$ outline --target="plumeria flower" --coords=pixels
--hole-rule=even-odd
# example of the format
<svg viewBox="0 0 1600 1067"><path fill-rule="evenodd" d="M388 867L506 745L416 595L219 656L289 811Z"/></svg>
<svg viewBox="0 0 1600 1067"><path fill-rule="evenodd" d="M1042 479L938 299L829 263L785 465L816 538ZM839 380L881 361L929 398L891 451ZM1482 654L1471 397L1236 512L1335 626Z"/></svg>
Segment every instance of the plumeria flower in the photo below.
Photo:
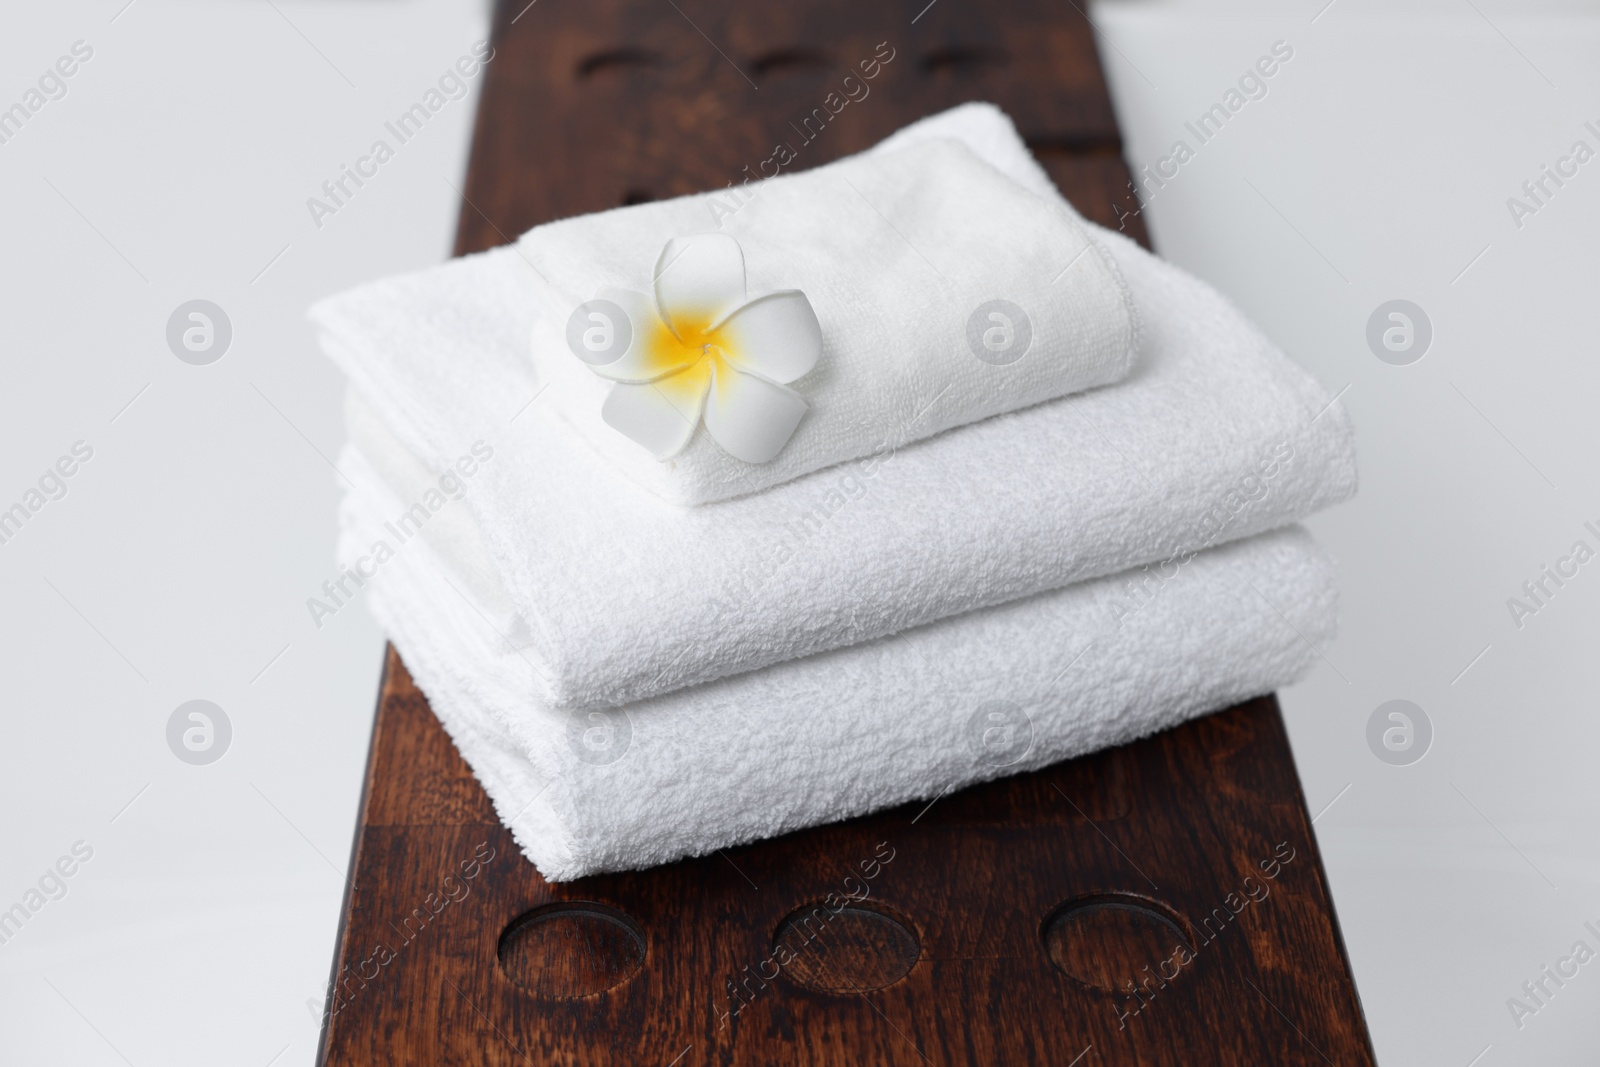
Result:
<svg viewBox="0 0 1600 1067"><path fill-rule="evenodd" d="M747 298L743 252L737 241L722 233L670 239L655 265L653 294L608 287L578 310L601 326L569 331L569 345L594 373L615 382L600 411L605 422L665 461L684 449L702 419L713 440L732 456L755 465L773 459L789 440L809 405L789 384L812 370L822 352L822 330L810 302L800 290L782 290ZM618 306L627 320L619 326L592 309L606 300Z"/></svg>

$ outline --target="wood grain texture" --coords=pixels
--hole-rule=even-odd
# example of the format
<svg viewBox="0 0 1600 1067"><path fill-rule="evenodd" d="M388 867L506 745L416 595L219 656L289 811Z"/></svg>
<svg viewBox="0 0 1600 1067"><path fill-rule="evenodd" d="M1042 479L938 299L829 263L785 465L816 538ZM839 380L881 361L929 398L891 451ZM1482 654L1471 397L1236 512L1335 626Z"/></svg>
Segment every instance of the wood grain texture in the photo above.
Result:
<svg viewBox="0 0 1600 1067"><path fill-rule="evenodd" d="M1373 1064L1373 1056L1275 700L1265 697L1129 746L883 813L647 871L549 885L522 856L392 649L388 650L318 1062L325 1064L711 1064ZM1055 180L1085 215L1143 239L1090 29L1071 4L957 2L866 5L838 0L756 3L518 0L499 9L460 219L457 252L483 250L549 218L724 185L789 141L796 170L858 151L907 122L968 99L989 99L1009 110ZM796 125L885 43L894 51L869 88L807 141Z"/></svg>
<svg viewBox="0 0 1600 1067"><path fill-rule="evenodd" d="M1083 195L1073 200L1089 218L1117 227L1113 203L1131 204L1115 120L1089 27L1069 2L972 0L936 3L911 24L926 2L884 4L845 0L737 4L690 0L543 0L519 14L521 4L502 4L496 24L495 57L486 70L456 248L458 255L493 247L543 221L643 200L682 195L817 165L863 150L907 123L969 100L988 100L1006 108L1048 168ZM762 167L782 145L793 154L792 163Z"/></svg>
<svg viewBox="0 0 1600 1067"><path fill-rule="evenodd" d="M655 869L550 885L522 858L391 648L388 658L323 1047L324 1064L669 1064L840 1064L1067 1064L1087 1048L1086 1064L1373 1064L1373 1058L1275 700L1265 697L1125 747L903 808ZM559 904L579 914L619 916L629 935L588 922L545 934L535 959L505 962L501 944ZM861 920L860 911L887 917L893 925Z"/></svg>

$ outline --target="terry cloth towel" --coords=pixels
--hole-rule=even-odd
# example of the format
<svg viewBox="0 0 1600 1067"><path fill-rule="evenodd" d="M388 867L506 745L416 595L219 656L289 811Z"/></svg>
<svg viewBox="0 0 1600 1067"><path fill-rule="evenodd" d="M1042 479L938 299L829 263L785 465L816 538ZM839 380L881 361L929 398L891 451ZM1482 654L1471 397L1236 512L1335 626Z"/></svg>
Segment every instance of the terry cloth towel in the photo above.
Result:
<svg viewBox="0 0 1600 1067"><path fill-rule="evenodd" d="M1113 262L1076 212L1057 195L1042 196L995 169L957 139L909 138L823 167L726 190L617 209L538 226L516 243L545 312L532 334L531 351L540 380L564 385L547 404L633 480L676 504L698 504L753 492L885 447L893 448L976 420L1121 379L1127 373L1137 340L1135 310ZM729 455L703 427L674 458L662 461L602 420L602 405L613 388L637 389L655 404L669 404L670 393L641 385L616 386L590 369L570 348L589 319L579 305L616 287L656 299L618 300L637 348L658 308L670 312L674 293L715 290L719 273L738 277L740 247L748 294L802 289L820 321L824 350L815 369L789 384L809 406L787 444L768 462L746 463ZM666 412L665 423L687 433L700 411ZM718 377L706 415L727 385ZM720 245L687 235L719 234Z"/></svg>
<svg viewBox="0 0 1600 1067"><path fill-rule="evenodd" d="M372 440L389 434L438 478L479 440L494 456L477 468L465 499L504 593L493 623L535 667L533 693L555 706L616 705L834 648L1275 528L1350 496L1356 481L1351 429L1344 410L1212 289L1117 235L1100 231L1142 311L1141 355L1127 381L968 425L897 450L889 438L867 458L812 473L754 495L694 508L677 507L639 490L554 414L527 361L529 270L515 247L458 259L434 270L368 286L317 308L324 344L374 418L354 422L351 432L380 464L394 451ZM990 111L981 131L954 129L1023 181L1032 163L1009 121ZM439 513L445 494L407 496L382 541L391 550Z"/></svg>
<svg viewBox="0 0 1600 1067"><path fill-rule="evenodd" d="M649 866L876 810L1126 742L1293 682L1308 668L1335 628L1336 596L1332 567L1303 530L1292 527L1196 554L1173 565L1104 578L945 620L896 635L611 709L556 710L538 698L537 672L487 621L488 611L434 550L432 527L386 561L364 592L367 602L529 859L552 881ZM399 502L358 452L349 447L339 463L359 487L343 504L341 551L347 559L365 550Z"/></svg>

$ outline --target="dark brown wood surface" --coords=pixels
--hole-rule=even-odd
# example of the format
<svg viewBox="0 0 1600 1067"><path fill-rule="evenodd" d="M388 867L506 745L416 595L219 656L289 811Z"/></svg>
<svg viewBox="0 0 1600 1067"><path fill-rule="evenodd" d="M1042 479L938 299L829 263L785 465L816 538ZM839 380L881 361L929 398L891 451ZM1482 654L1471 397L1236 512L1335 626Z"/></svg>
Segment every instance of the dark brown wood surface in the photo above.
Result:
<svg viewBox="0 0 1600 1067"><path fill-rule="evenodd" d="M523 858L392 649L388 650L320 1049L322 1064L1066 1064L1372 1064L1373 1056L1276 702L1265 697L1132 745L892 811L646 871L551 885ZM915 119L972 98L1008 109L1054 179L1085 215L1144 239L1089 25L1069 2L864 4L830 0L714 6L696 0L519 0L499 7L460 221L458 253L488 248L550 218L736 183L787 142L794 170L851 154ZM866 84L868 95L803 131L804 117ZM864 82L860 61L894 53Z"/></svg>

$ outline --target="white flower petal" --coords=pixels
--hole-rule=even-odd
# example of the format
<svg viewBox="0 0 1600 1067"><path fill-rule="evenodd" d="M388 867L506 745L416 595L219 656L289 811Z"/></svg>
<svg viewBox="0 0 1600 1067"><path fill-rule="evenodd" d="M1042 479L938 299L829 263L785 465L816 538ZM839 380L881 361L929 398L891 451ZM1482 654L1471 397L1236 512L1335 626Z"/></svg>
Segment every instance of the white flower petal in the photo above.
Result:
<svg viewBox="0 0 1600 1067"><path fill-rule="evenodd" d="M601 408L601 416L606 423L647 449L659 460L670 459L684 448L699 423L711 379L709 364L703 363L687 371L648 384L620 383L613 386Z"/></svg>
<svg viewBox="0 0 1600 1067"><path fill-rule="evenodd" d="M736 458L752 464L766 463L776 456L789 440L808 407L799 394L789 388L737 370L723 364L714 371L711 395L705 406L704 415L707 430L721 447Z"/></svg>
<svg viewBox="0 0 1600 1067"><path fill-rule="evenodd" d="M758 297L734 311L718 330L726 355L742 369L752 371L773 382L787 384L809 372L817 362L822 352L822 332L816 314L805 294L798 290L782 290Z"/></svg>
<svg viewBox="0 0 1600 1067"><path fill-rule="evenodd" d="M685 352L678 359L675 352L652 344L652 338L662 332L654 300L650 294L618 288L604 288L574 311L567 328L567 346L597 375L610 380L625 382L650 382L682 370L693 361L693 354ZM617 321L617 310L621 311L621 321Z"/></svg>
<svg viewBox="0 0 1600 1067"><path fill-rule="evenodd" d="M743 253L736 240L726 234L700 234L668 240L655 267L654 286L657 305L661 316L681 338L692 343L693 338L684 338L684 327L705 326L719 320L744 303L746 297Z"/></svg>

